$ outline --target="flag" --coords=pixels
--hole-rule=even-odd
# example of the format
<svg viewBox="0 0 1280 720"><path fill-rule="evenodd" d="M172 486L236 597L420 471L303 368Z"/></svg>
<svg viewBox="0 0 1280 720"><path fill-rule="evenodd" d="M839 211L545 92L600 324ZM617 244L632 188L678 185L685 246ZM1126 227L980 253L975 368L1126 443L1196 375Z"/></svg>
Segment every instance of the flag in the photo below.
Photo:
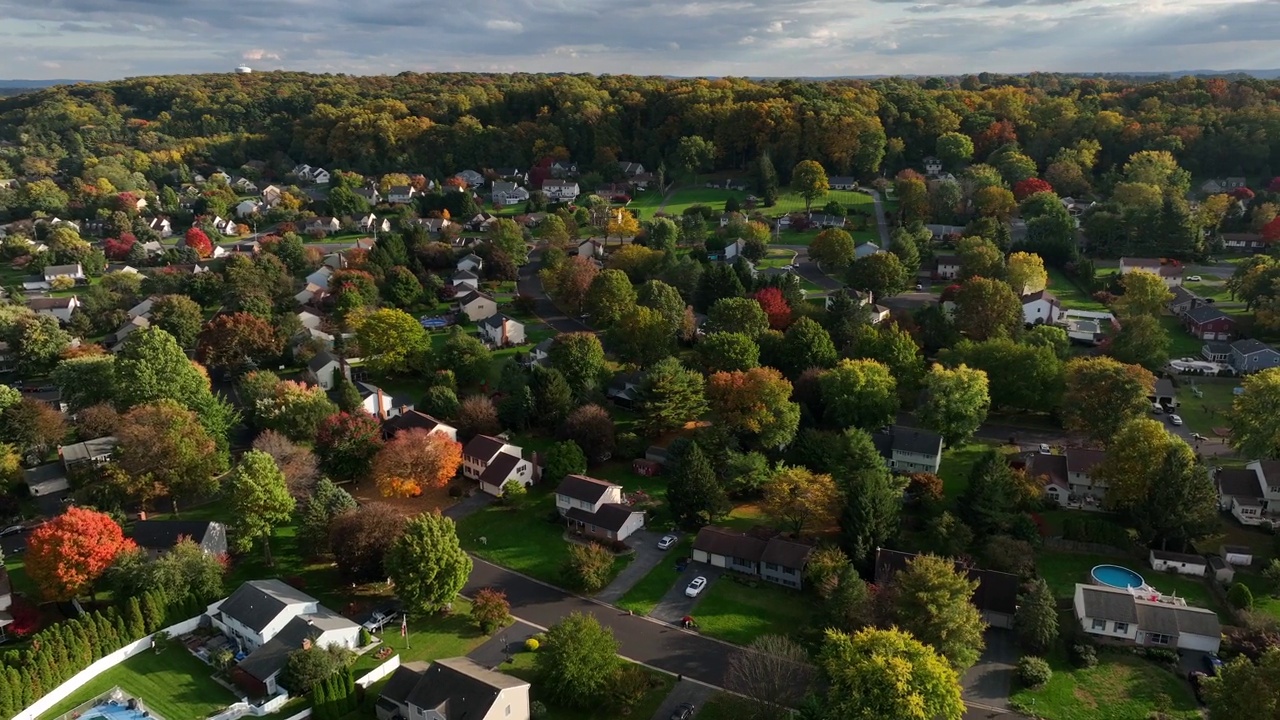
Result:
<svg viewBox="0 0 1280 720"><path fill-rule="evenodd" d="M400 627L402 637L407 637L407 616L402 616L401 629Z"/></svg>

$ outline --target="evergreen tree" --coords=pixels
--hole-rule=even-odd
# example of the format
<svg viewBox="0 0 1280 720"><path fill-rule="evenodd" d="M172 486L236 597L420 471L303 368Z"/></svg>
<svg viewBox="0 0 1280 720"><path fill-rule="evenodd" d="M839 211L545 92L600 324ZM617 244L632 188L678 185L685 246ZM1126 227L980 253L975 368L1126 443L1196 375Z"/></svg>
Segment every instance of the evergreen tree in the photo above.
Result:
<svg viewBox="0 0 1280 720"><path fill-rule="evenodd" d="M14 691L16 688L12 686L8 674L0 674L0 716L9 717L14 716L21 707L16 705L14 701Z"/></svg>
<svg viewBox="0 0 1280 720"><path fill-rule="evenodd" d="M1028 593L1021 599L1015 617L1015 628L1020 642L1033 653L1041 654L1048 651L1057 640L1059 632L1057 611L1053 595L1044 579L1037 579L1032 585Z"/></svg>
<svg viewBox="0 0 1280 720"><path fill-rule="evenodd" d="M336 373L334 379L334 387L332 396L341 410L349 413L356 412L362 408L362 400L358 391L353 382L341 373Z"/></svg>
<svg viewBox="0 0 1280 720"><path fill-rule="evenodd" d="M164 627L166 612L164 599L156 591L148 591L143 594L141 606L144 620L144 629L148 634L156 631Z"/></svg>
<svg viewBox="0 0 1280 720"><path fill-rule="evenodd" d="M329 716L328 711L328 698L324 682L320 682L313 686L312 691L312 699L313 715L320 720L328 720Z"/></svg>
<svg viewBox="0 0 1280 720"><path fill-rule="evenodd" d="M574 404L572 391L563 374L557 370L535 365L530 378L530 389L532 390L536 411L534 417L543 428L557 428L568 414Z"/></svg>
<svg viewBox="0 0 1280 720"><path fill-rule="evenodd" d="M710 523L727 513L730 505L724 489L716 475L709 459L696 442L690 442L679 456L673 459L667 493L668 502L678 524L688 527L700 527Z"/></svg>

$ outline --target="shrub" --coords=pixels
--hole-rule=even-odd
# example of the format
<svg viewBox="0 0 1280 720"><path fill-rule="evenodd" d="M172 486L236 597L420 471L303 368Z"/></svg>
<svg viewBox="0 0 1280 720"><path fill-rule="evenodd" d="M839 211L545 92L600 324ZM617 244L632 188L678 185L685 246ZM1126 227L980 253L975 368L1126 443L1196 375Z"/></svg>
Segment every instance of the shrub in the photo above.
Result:
<svg viewBox="0 0 1280 720"><path fill-rule="evenodd" d="M548 714L547 706L543 702L535 700L530 704L530 716L532 720L545 720Z"/></svg>
<svg viewBox="0 0 1280 720"><path fill-rule="evenodd" d="M1098 661L1096 650L1093 645L1086 643L1078 643L1071 646L1070 651L1071 662L1077 667L1082 668L1091 668L1096 666Z"/></svg>
<svg viewBox="0 0 1280 720"><path fill-rule="evenodd" d="M359 642L361 647L368 646L372 641L372 635L365 627L361 627L359 635Z"/></svg>
<svg viewBox="0 0 1280 720"><path fill-rule="evenodd" d="M1049 665L1044 659L1034 656L1025 656L1018 662L1018 677L1020 682L1027 687L1033 688L1043 686L1052 678L1052 671Z"/></svg>
<svg viewBox="0 0 1280 720"><path fill-rule="evenodd" d="M1176 668L1179 662L1179 658L1176 652L1170 649L1158 648L1144 648L1143 655L1146 659L1156 663L1168 666L1172 668Z"/></svg>
<svg viewBox="0 0 1280 720"><path fill-rule="evenodd" d="M1227 601L1235 608L1243 610L1248 610L1252 609L1253 603L1253 595L1248 586L1241 582L1237 582L1231 586L1226 595Z"/></svg>
<svg viewBox="0 0 1280 720"><path fill-rule="evenodd" d="M540 642L534 637L530 637L525 641L524 646L526 651L531 652L536 652L540 646Z"/></svg>

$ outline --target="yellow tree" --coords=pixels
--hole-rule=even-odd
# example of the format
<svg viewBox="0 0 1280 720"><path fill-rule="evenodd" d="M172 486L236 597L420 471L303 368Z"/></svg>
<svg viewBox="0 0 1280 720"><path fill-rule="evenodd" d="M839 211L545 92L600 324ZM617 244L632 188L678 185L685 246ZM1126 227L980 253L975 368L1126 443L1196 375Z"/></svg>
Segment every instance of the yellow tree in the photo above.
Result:
<svg viewBox="0 0 1280 720"><path fill-rule="evenodd" d="M979 189L974 195L974 203L979 214L986 217L991 217L1001 220L1005 220L1009 218L1018 205L1012 191L1002 187L990 186Z"/></svg>
<svg viewBox="0 0 1280 720"><path fill-rule="evenodd" d="M1114 303L1116 314L1122 318L1140 315L1159 316L1167 303L1173 299L1173 295L1157 274L1143 270L1135 270L1124 275L1122 279L1124 294Z"/></svg>
<svg viewBox="0 0 1280 720"><path fill-rule="evenodd" d="M1014 291L1022 295L1026 295L1044 290L1047 286L1048 278L1043 259L1037 254L1025 252L1015 252L1010 255L1007 261L1006 272L1007 281Z"/></svg>
<svg viewBox="0 0 1280 720"><path fill-rule="evenodd" d="M763 511L779 524L798 534L807 528L822 527L829 525L834 521L839 505L840 495L830 475L814 473L806 468L798 466L783 466L764 488Z"/></svg>
<svg viewBox="0 0 1280 720"><path fill-rule="evenodd" d="M612 214L607 225L607 237L616 235L620 238L633 237L639 233L639 224L636 218L632 212L624 208L619 208L616 212Z"/></svg>

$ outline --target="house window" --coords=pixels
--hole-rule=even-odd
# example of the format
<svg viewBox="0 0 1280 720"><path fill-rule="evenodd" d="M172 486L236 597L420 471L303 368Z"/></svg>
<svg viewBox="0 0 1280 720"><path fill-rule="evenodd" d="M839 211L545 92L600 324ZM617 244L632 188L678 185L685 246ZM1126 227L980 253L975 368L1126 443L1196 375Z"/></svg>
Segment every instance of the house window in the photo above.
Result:
<svg viewBox="0 0 1280 720"><path fill-rule="evenodd" d="M509 704L505 709L505 715L508 716L511 714L511 707Z"/></svg>
<svg viewBox="0 0 1280 720"><path fill-rule="evenodd" d="M779 571L780 567L778 565L771 563L765 563L765 569L769 571Z"/></svg>
<svg viewBox="0 0 1280 720"><path fill-rule="evenodd" d="M1128 627L1127 623L1116 621L1113 627L1114 632L1122 634L1127 634Z"/></svg>
<svg viewBox="0 0 1280 720"><path fill-rule="evenodd" d="M588 524L588 530L593 533L597 531L597 527L593 524Z"/></svg>
<svg viewBox="0 0 1280 720"><path fill-rule="evenodd" d="M1153 633L1147 633L1147 641L1152 644L1163 645L1168 645L1171 641L1171 637L1168 635Z"/></svg>
<svg viewBox="0 0 1280 720"><path fill-rule="evenodd" d="M1104 631L1106 626L1106 621L1099 619L1092 619L1092 629L1099 631Z"/></svg>
<svg viewBox="0 0 1280 720"><path fill-rule="evenodd" d="M754 564L750 561L745 559L734 557L732 561L734 565L745 567L750 567Z"/></svg>

